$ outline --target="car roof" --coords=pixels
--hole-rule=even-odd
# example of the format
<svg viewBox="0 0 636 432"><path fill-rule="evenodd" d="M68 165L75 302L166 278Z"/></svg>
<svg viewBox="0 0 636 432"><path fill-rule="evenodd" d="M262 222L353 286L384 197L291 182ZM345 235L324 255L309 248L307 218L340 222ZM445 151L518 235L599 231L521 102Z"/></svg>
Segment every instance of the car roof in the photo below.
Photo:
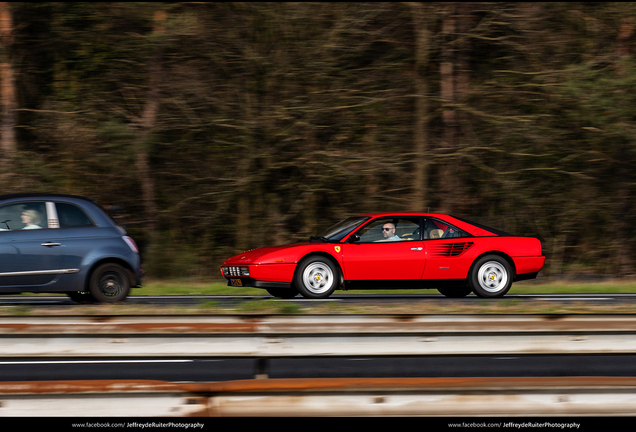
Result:
<svg viewBox="0 0 636 432"><path fill-rule="evenodd" d="M376 213L370 213L360 214L356 216L363 217L371 217L375 218L378 217L401 216L408 216L431 217L454 217L447 214L436 213L416 212L378 212Z"/></svg>
<svg viewBox="0 0 636 432"><path fill-rule="evenodd" d="M67 194L49 193L16 193L14 194L10 194L0 195L0 200L16 199L27 198L44 198L42 199L51 198L68 198L84 200L95 203L95 199L76 195Z"/></svg>
<svg viewBox="0 0 636 432"><path fill-rule="evenodd" d="M475 226L475 224L469 221L456 218L452 215L439 213L415 212L378 212L374 213L370 213L357 215L356 217L368 217L372 218L393 217L418 217L437 218L442 219L450 223L454 224L460 228L462 228L462 225Z"/></svg>
<svg viewBox="0 0 636 432"><path fill-rule="evenodd" d="M456 217L452 215L439 213L415 212L379 212L377 213L369 213L357 215L356 217L368 217L372 218L391 217L422 217L439 218L455 225L461 229L465 229L468 227L476 227L484 230L499 236L513 236L513 234L494 228L483 225L479 223L464 219L463 217Z"/></svg>
<svg viewBox="0 0 636 432"><path fill-rule="evenodd" d="M95 199L87 197L69 194L51 193L16 193L12 194L0 195L0 203L5 204L9 204L26 200L32 201L37 200L48 201L58 201L80 205L89 212L91 216L98 224L106 226L111 225L118 225L103 207L97 203Z"/></svg>

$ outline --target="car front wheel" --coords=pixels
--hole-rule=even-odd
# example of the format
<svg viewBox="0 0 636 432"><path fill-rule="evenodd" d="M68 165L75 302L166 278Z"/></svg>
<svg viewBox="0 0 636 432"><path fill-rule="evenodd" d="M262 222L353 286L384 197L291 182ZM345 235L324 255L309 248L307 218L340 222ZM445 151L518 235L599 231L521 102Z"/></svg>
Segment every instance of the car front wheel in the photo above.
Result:
<svg viewBox="0 0 636 432"><path fill-rule="evenodd" d="M130 289L130 282L126 270L118 264L104 264L95 269L91 277L89 288L92 296L100 303L114 303L122 301L128 296Z"/></svg>
<svg viewBox="0 0 636 432"><path fill-rule="evenodd" d="M487 255L476 261L471 272L469 279L469 284L475 294L481 297L487 298L502 297L508 292L512 284L513 278L513 274L510 264L502 257L495 255Z"/></svg>
<svg viewBox="0 0 636 432"><path fill-rule="evenodd" d="M328 298L338 286L339 276L338 268L330 259L321 256L307 257L299 263L298 269L295 278L295 285L297 289L303 297L317 299Z"/></svg>

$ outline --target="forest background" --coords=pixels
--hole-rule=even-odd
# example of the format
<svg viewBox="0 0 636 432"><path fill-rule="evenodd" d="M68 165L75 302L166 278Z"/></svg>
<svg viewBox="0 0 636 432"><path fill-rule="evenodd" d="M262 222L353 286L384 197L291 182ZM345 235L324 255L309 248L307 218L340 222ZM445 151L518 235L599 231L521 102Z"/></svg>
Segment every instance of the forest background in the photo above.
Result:
<svg viewBox="0 0 636 432"><path fill-rule="evenodd" d="M116 218L139 243L149 277L220 278L218 264L244 249L303 240L350 215L374 211L429 211L453 214L520 235L537 236L548 260L542 277L587 273L625 278L636 271L635 189L636 137L636 2L582 3L452 2L440 3L156 3L0 2L0 181L2 193L53 192L89 196L116 213Z"/></svg>

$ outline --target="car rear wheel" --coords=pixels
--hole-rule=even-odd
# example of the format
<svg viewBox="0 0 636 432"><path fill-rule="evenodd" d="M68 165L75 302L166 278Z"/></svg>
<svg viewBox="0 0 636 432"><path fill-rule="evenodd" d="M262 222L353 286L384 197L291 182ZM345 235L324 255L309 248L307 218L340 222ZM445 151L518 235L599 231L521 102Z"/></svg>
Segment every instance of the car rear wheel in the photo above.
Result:
<svg viewBox="0 0 636 432"><path fill-rule="evenodd" d="M338 285L339 277L338 267L330 259L321 256L307 257L299 263L295 277L295 283L296 287L303 297L317 299L327 298L331 295Z"/></svg>
<svg viewBox="0 0 636 432"><path fill-rule="evenodd" d="M89 286L91 295L100 303L114 303L122 301L127 297L130 290L130 283L128 275L125 269L119 265L115 264L103 264L94 271L91 277Z"/></svg>
<svg viewBox="0 0 636 432"><path fill-rule="evenodd" d="M465 297L471 293L472 289L468 286L464 287L454 287L450 288L448 287L442 288L438 288L438 291L445 296L451 298L460 298Z"/></svg>
<svg viewBox="0 0 636 432"><path fill-rule="evenodd" d="M266 291L271 295L275 297L286 299L290 299L295 297L298 295L298 291L294 288L267 288Z"/></svg>
<svg viewBox="0 0 636 432"><path fill-rule="evenodd" d="M485 298L502 297L508 292L512 284L513 276L510 264L502 257L495 255L487 255L476 261L471 272L469 280L469 284L475 294Z"/></svg>

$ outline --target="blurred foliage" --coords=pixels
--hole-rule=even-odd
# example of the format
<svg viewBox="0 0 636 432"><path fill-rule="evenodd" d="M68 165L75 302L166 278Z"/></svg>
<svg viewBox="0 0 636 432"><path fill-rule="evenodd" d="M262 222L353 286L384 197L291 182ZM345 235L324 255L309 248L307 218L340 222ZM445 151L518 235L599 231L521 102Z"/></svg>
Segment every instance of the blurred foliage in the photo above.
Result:
<svg viewBox="0 0 636 432"><path fill-rule="evenodd" d="M18 154L10 172L3 173L3 192L52 191L92 196L102 205L123 207L117 219L141 245L150 276L218 276L218 264L227 257L248 248L302 240L349 215L372 211L449 210L458 215L518 234L540 237L548 262L545 274L576 272L628 275L635 273L634 166L636 155L636 64L634 57L636 3L425 3L423 20L409 3L109 3L10 3L15 34L9 57L16 72ZM149 220L135 160L141 151L150 155L148 179L155 187L156 222ZM427 98L426 154L414 154L415 100ZM160 106L148 134L142 133L142 120L151 90L158 90ZM415 70L415 28L428 31L427 63ZM414 172L423 159L428 166L426 184L414 184ZM156 11L165 11L164 32L156 32ZM416 79L426 82L426 94L417 94ZM417 188L424 190L424 201L412 203ZM161 65L159 82L152 79L154 63ZM152 221L160 231L154 238L148 231ZM450 88L454 97L442 96Z"/></svg>

